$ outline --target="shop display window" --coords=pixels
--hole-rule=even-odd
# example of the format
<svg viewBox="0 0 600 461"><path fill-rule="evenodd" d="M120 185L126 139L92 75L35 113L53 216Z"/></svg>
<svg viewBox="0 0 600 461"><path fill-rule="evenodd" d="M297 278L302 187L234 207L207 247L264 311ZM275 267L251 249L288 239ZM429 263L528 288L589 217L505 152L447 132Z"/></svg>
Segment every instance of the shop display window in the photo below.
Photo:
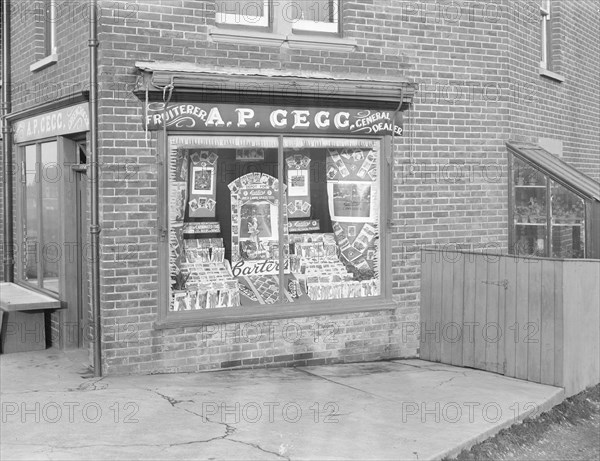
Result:
<svg viewBox="0 0 600 461"><path fill-rule="evenodd" d="M168 221L170 295L169 311L194 311L206 309L291 304L295 303L379 296L381 292L380 247L380 141L375 139L359 139L295 137L215 136L169 136Z"/></svg>
<svg viewBox="0 0 600 461"><path fill-rule="evenodd" d="M21 279L25 282L55 293L59 292L59 263L61 255L60 240L59 183L61 176L58 160L57 141L52 141L28 145L22 148L23 185L21 205L22 209L22 229L23 235L22 270Z"/></svg>

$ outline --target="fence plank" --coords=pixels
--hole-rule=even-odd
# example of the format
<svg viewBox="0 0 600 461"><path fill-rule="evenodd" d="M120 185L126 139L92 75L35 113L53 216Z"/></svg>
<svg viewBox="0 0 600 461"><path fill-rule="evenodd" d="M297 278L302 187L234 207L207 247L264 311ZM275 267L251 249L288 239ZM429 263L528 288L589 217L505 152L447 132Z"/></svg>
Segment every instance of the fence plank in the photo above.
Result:
<svg viewBox="0 0 600 461"><path fill-rule="evenodd" d="M505 267L506 273L507 287L505 299L505 317L504 336L505 338L504 345L505 364L505 376L516 377L516 350L518 335L518 328L515 332L516 325L517 273L518 258L506 258L506 263Z"/></svg>
<svg viewBox="0 0 600 461"><path fill-rule="evenodd" d="M485 370L497 373L499 368L498 363L498 343L500 331L498 320L498 313L499 291L501 286L501 282L499 278L499 258L492 256L487 256L487 266L486 319L482 334L482 345L485 349Z"/></svg>
<svg viewBox="0 0 600 461"><path fill-rule="evenodd" d="M544 384L554 385L554 349L555 323L554 325L556 304L555 305L554 269L557 262L553 261L543 260L541 270L541 329L540 333L541 349L541 371L540 382Z"/></svg>
<svg viewBox="0 0 600 461"><path fill-rule="evenodd" d="M555 374L554 383L557 386L564 386L564 322L563 277L563 262L555 262L554 283L555 314L554 325L555 342L554 357L554 370Z"/></svg>
<svg viewBox="0 0 600 461"><path fill-rule="evenodd" d="M472 335L471 326L475 321L475 315L476 275L476 260L472 254L465 254L464 271L464 293L463 297L464 301L464 319L462 327L463 333L463 366L470 367L475 367L475 347Z"/></svg>
<svg viewBox="0 0 600 461"><path fill-rule="evenodd" d="M483 334L483 329L486 322L487 310L486 306L488 286L487 265L487 256L481 255L476 255L475 292L475 324L473 328L474 353L475 367L479 369L486 369L485 357L486 349Z"/></svg>
<svg viewBox="0 0 600 461"><path fill-rule="evenodd" d="M542 265L540 260L536 260L534 263L529 265L529 317L526 332L526 338L528 349L528 369L527 380L540 383L541 377L541 303L542 299L541 292L542 287L541 274Z"/></svg>
<svg viewBox="0 0 600 461"><path fill-rule="evenodd" d="M442 321L442 300L443 278L443 252L438 252L432 264L432 281L431 306L430 317L431 321L426 332L426 340L429 344L431 361L440 362L441 358L441 352L440 325Z"/></svg>
<svg viewBox="0 0 600 461"><path fill-rule="evenodd" d="M499 270L498 277L502 284L499 288L498 311L498 325L500 337L497 346L498 368L497 372L503 374L505 373L506 362L505 355L505 343L507 338L506 319L506 298L509 282L507 278L506 266L510 261L511 258L503 257L498 264Z"/></svg>
<svg viewBox="0 0 600 461"><path fill-rule="evenodd" d="M460 257L460 254L449 252L442 252L442 288L441 311L441 320L439 328L440 332L440 344L441 350L440 359L442 363L448 364L452 363L452 344L447 336L451 335L451 328L453 303L453 298L454 258L456 256Z"/></svg>
<svg viewBox="0 0 600 461"><path fill-rule="evenodd" d="M420 357L424 360L431 360L431 351L426 336L423 335L423 331L427 326L430 321L432 284L431 276L432 266L432 259L436 256L431 252L426 252L425 250L421 252L421 290L420 323L421 327L420 340Z"/></svg>
<svg viewBox="0 0 600 461"><path fill-rule="evenodd" d="M516 305L516 319L515 326L516 354L515 377L521 379L527 379L528 371L528 352L527 343L525 342L526 328L528 321L528 316L529 276L529 267L532 261L525 259L519 259L517 263L517 282Z"/></svg>
<svg viewBox="0 0 600 461"><path fill-rule="evenodd" d="M452 365L459 366L463 366L463 349L464 327L464 286L465 254L460 254L460 258L454 264L453 290L452 305L452 318L453 328L446 330L452 335L456 335L456 337L452 337L451 358Z"/></svg>

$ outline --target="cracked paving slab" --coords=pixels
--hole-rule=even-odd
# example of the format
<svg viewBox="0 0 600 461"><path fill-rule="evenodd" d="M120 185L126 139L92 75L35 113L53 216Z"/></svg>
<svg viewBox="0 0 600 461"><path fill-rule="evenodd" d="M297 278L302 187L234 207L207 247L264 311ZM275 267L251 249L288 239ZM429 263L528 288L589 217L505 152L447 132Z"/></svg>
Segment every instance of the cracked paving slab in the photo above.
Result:
<svg viewBox="0 0 600 461"><path fill-rule="evenodd" d="M83 372L78 361L50 351L0 356L3 414L0 455L2 459L189 459L217 460L242 459L286 460L319 459L395 460L400 459L435 459L476 442L532 410L539 410L560 397L562 390L484 372L413 360L315 367L244 370L207 373L91 378ZM490 408L484 417L481 408L487 404ZM496 422L496 408L503 414ZM57 406L63 413L57 418Z"/></svg>

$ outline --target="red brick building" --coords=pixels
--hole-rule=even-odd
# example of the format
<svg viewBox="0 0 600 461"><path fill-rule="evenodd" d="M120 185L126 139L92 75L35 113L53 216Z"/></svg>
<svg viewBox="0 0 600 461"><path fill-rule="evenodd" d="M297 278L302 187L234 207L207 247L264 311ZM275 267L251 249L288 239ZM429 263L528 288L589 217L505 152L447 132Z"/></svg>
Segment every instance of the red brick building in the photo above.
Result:
<svg viewBox="0 0 600 461"><path fill-rule="evenodd" d="M166 1L98 2L98 42L99 292L102 364L105 373L192 371L242 367L307 365L418 356L420 248L436 245L507 252L522 241L531 246L518 251L560 257L548 238L518 230L518 200L542 200L514 192L507 142L541 147L596 182L600 180L600 40L598 3L592 0L460 2L380 0L266 1ZM89 276L90 130L89 8L87 3L10 1L10 147L14 168L14 281L62 300L64 307L49 314L52 343L62 348L90 347L89 287L96 282ZM577 257L598 257L589 230L564 237L581 250ZM599 219L589 209L578 225ZM577 194L577 185L551 177Z"/></svg>

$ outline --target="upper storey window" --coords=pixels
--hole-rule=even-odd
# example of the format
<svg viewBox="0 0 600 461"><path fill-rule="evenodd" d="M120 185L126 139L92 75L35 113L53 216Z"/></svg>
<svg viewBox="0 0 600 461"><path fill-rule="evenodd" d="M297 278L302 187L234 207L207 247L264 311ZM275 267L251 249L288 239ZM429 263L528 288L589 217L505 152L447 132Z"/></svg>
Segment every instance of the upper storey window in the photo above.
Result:
<svg viewBox="0 0 600 461"><path fill-rule="evenodd" d="M240 26L250 26L268 28L277 33L288 34L295 32L320 32L337 34L340 30L339 23L341 0L216 0L216 22L223 25Z"/></svg>
<svg viewBox="0 0 600 461"><path fill-rule="evenodd" d="M541 54L541 62L540 64L543 69L552 70L552 21L551 0L543 0L540 10L541 18L541 41L542 45Z"/></svg>
<svg viewBox="0 0 600 461"><path fill-rule="evenodd" d="M270 20L270 0L217 0L216 5L216 19L217 23L232 25L242 25L251 26L268 27Z"/></svg>
<svg viewBox="0 0 600 461"><path fill-rule="evenodd" d="M290 9L293 13L292 25L294 30L309 31L315 31L333 33L339 32L339 0L306 0L302 1L290 2Z"/></svg>

